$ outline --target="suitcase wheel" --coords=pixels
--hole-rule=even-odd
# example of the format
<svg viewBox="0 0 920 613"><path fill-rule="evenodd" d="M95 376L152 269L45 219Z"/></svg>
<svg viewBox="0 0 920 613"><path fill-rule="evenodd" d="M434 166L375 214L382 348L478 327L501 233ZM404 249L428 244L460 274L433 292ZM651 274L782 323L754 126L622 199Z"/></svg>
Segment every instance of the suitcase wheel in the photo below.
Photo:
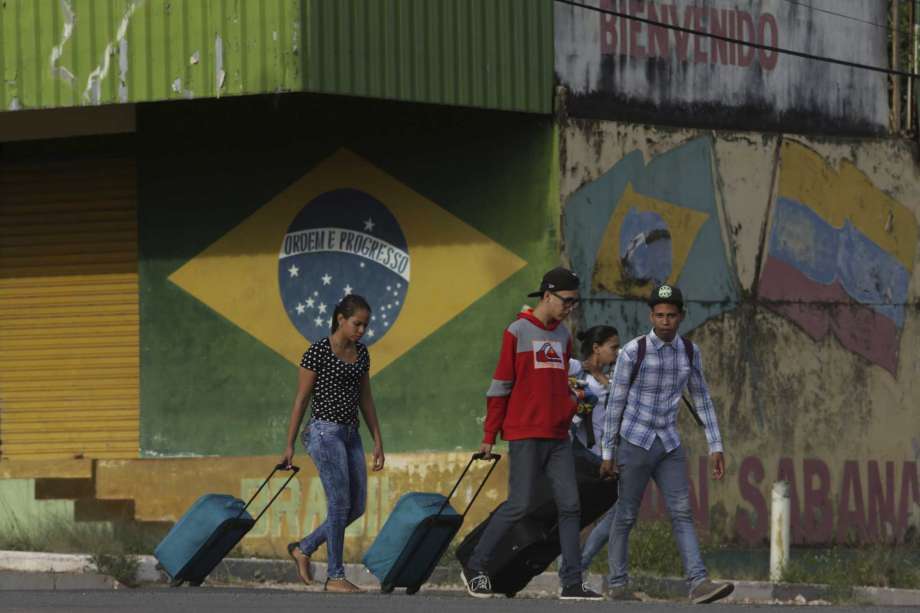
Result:
<svg viewBox="0 0 920 613"><path fill-rule="evenodd" d="M385 583L381 585L381 592L387 594L392 593L394 589L394 585Z"/></svg>
<svg viewBox="0 0 920 613"><path fill-rule="evenodd" d="M407 587L406 590L406 594L408 595L412 595L418 592L420 588L420 586L414 586L412 587Z"/></svg>
<svg viewBox="0 0 920 613"><path fill-rule="evenodd" d="M518 592L508 592L504 594L507 598L515 598L517 593Z"/></svg>
<svg viewBox="0 0 920 613"><path fill-rule="evenodd" d="M194 587L199 587L203 584L203 579L199 580L193 581L188 581L189 586Z"/></svg>
<svg viewBox="0 0 920 613"><path fill-rule="evenodd" d="M176 579L174 578L170 580L169 585L171 587L179 587L183 585L184 581L183 579Z"/></svg>

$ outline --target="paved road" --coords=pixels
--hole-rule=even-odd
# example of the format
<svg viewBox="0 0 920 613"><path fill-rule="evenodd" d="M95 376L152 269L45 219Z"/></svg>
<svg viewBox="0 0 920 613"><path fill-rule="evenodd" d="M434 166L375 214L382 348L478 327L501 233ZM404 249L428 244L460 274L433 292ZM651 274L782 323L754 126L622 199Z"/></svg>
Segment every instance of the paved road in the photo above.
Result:
<svg viewBox="0 0 920 613"><path fill-rule="evenodd" d="M5 591L0 594L0 611L6 612L131 611L155 613L180 613L188 611L225 613L239 611L298 612L339 611L377 613L432 613L498 612L557 613L560 609L567 611L634 613L672 613L700 609L684 603L660 602L628 603L592 602L563 602L553 599L520 598L511 600L504 598L475 600L461 593L422 592L411 597L397 592L390 595L375 593L356 595L333 595L300 590L212 588L203 587L175 589L160 588L128 590L48 591ZM917 608L845 607L818 606L820 613L853 613L859 611L877 611L881 613L918 612ZM717 613L751 612L766 606L718 604L709 606Z"/></svg>

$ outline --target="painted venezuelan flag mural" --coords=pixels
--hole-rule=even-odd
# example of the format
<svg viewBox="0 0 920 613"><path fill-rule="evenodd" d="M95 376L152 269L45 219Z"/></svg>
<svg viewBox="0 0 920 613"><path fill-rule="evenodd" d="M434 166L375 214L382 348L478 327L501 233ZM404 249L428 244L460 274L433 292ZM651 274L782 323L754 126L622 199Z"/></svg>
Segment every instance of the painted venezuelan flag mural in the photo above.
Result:
<svg viewBox="0 0 920 613"><path fill-rule="evenodd" d="M786 141L782 147L779 183L765 260L759 286L761 298L768 307L790 319L817 341L832 333L844 347L897 375L899 338L903 325L918 238L918 224L910 210L874 186L869 179L848 161L843 161L838 171L832 168L815 152L799 144Z"/></svg>
<svg viewBox="0 0 920 613"><path fill-rule="evenodd" d="M592 282L582 311L583 323L587 326L603 323L617 326L623 334L631 336L645 332L648 326L647 309L644 303L653 285L665 282L678 285L690 303L683 330L689 331L722 312L733 309L737 301L737 285L728 261L721 230L714 189L711 138L705 137L692 140L649 160L638 150L629 153L595 180L581 187L568 198L564 211L564 229L567 253L576 272Z"/></svg>

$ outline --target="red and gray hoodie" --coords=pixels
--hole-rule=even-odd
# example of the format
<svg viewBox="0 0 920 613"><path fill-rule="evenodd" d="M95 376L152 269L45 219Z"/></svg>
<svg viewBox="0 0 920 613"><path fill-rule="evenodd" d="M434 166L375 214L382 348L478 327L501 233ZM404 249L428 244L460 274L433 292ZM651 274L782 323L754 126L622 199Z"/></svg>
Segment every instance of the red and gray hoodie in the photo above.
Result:
<svg viewBox="0 0 920 613"><path fill-rule="evenodd" d="M483 442L493 444L499 431L506 441L535 438L562 439L567 438L571 420L577 407L568 385L568 365L572 351L571 335L566 327L559 322L546 326L529 310L519 314L517 319L505 330L499 360L487 396L487 414L484 426Z"/></svg>

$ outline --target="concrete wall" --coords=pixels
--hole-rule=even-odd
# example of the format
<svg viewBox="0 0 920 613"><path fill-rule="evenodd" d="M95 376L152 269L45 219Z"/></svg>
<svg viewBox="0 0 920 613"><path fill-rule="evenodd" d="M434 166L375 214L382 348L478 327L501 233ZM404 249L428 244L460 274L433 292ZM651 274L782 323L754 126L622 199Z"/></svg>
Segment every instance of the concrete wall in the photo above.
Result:
<svg viewBox="0 0 920 613"><path fill-rule="evenodd" d="M630 337L648 330L647 307L640 301L655 280L677 283L690 301L684 331L701 346L726 445L729 472L724 484L708 483L708 525L716 533L755 543L766 538L769 487L779 477L793 481L793 521L795 542L904 537L909 525L917 526L920 501L917 466L920 459L920 415L914 401L918 393L917 240L920 181L912 145L894 140L833 141L794 137L673 130L597 121L569 121L561 131L560 158L564 253L581 275L592 280L589 300L581 312L581 324L610 323ZM693 456L704 462L706 440L690 420L684 418L681 428Z"/></svg>
<svg viewBox="0 0 920 613"><path fill-rule="evenodd" d="M812 60L667 28L658 23L760 45L887 68L886 29L871 24L886 24L887 3L858 0L823 0L807 3L792 3L781 0L643 0L593 0L583 3L618 15L556 3L556 71L558 80L568 89L568 110L573 116L665 123L682 126L724 127L831 134L852 133L883 133L888 127L887 81L884 74Z"/></svg>

